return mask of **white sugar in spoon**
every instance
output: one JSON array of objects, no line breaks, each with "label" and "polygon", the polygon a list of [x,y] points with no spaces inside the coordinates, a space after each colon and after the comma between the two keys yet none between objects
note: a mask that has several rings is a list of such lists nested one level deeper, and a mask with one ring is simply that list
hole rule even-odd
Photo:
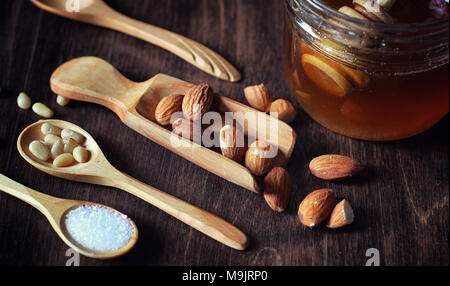
[{"label": "white sugar in spoon", "polygon": [[99,206],[115,212],[120,215],[123,216],[120,212],[107,206],[85,201],[70,200],[58,198],[41,193],[18,183],[1,174],[0,175],[0,190],[24,201],[31,205],[44,214],[57,234],[67,245],[81,254],[89,257],[101,259],[107,259],[120,256],[130,251],[135,245],[138,238],[138,231],[136,225],[131,219],[127,218],[129,223],[133,230],[130,238],[126,244],[119,248],[114,250],[101,251],[89,248],[83,245],[71,235],[67,228],[66,222],[67,214],[71,211],[83,206]]}]

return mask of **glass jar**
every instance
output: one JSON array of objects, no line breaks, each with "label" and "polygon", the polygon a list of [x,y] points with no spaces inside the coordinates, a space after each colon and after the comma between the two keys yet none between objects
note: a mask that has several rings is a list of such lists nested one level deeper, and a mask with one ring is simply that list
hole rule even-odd
[{"label": "glass jar", "polygon": [[391,25],[360,20],[343,14],[329,7],[319,0],[285,0],[286,14],[283,55],[285,69],[290,86],[305,112],[320,124],[333,131],[354,138],[377,141],[392,140],[410,137],[429,129],[449,112],[449,50],[448,43],[449,23],[448,17],[420,24],[397,24]]}]

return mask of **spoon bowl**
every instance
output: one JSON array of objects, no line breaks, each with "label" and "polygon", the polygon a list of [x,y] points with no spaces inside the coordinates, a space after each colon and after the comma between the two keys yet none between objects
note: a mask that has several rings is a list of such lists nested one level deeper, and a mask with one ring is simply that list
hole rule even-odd
[{"label": "spoon bowl", "polygon": [[[54,176],[75,181],[99,184],[99,178],[93,177],[92,174],[93,170],[97,169],[96,163],[102,161],[107,162],[99,146],[90,134],[78,126],[69,122],[60,120],[40,120],[26,127],[19,136],[17,142],[17,147],[20,154],[28,163],[45,172]],[[48,123],[63,129],[68,128],[82,135],[85,139],[83,146],[89,151],[90,155],[89,160],[84,163],[79,163],[65,167],[55,167],[50,161],[43,161],[35,157],[30,151],[28,147],[31,142],[35,140],[39,140],[43,141],[45,136],[41,131],[41,127],[44,123]]]},{"label": "spoon bowl", "polygon": [[[228,222],[206,211],[181,200],[145,184],[121,172],[115,168],[109,163],[98,145],[90,134],[75,124],[66,121],[58,120],[41,120],[30,125],[23,130],[19,136],[17,142],[17,147],[20,154],[26,161],[38,169],[54,176],[70,180],[114,187],[124,190],[144,200],[216,240],[234,249],[243,250],[248,246],[248,238],[243,232]],[[29,143],[37,139],[42,139],[41,131],[41,127],[46,122],[62,129],[67,128],[79,133],[85,137],[85,145],[91,156],[88,162],[66,167],[56,167],[52,164],[48,162],[44,162],[34,157],[28,149]]]},{"label": "spoon bowl", "polygon": [[[206,170],[246,189],[260,194],[262,190],[259,182],[245,166],[230,159],[215,151],[178,136],[173,136],[173,132],[157,123],[154,116],[156,107],[162,98],[176,94],[186,94],[194,84],[163,74],[158,74],[143,82],[134,82],[123,75],[109,63],[97,57],[82,57],[68,61],[57,68],[53,73],[50,79],[50,87],[54,93],[70,99],[100,104],[112,110],[124,124],[144,136]],[[293,152],[296,140],[295,131],[286,123],[227,97],[215,94],[213,104],[213,110],[218,112],[222,115],[228,112],[236,115],[240,114],[245,116],[244,133],[249,138],[262,139],[277,147],[278,153],[275,165],[282,167],[286,166]],[[269,134],[264,138],[260,138],[258,134]]]},{"label": "spoon bowl", "polygon": [[113,208],[100,204],[84,201],[70,200],[58,198],[38,192],[20,184],[0,174],[0,189],[7,193],[16,197],[28,203],[33,206],[46,216],[51,225],[60,238],[70,247],[81,254],[90,257],[100,259],[109,259],[124,255],[134,247],[138,238],[138,229],[134,222],[129,218],[127,218],[133,229],[133,233],[131,237],[125,245],[115,250],[101,251],[89,248],[84,246],[71,236],[67,229],[65,221],[68,213],[72,210],[85,205],[91,205],[106,208],[123,216],[123,214]]}]

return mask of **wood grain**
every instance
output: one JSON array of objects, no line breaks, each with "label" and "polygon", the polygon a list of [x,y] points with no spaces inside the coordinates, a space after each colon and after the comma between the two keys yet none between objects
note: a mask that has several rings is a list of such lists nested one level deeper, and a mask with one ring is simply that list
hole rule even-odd
[{"label": "wood grain", "polygon": [[[43,12],[26,0],[7,0],[0,3],[0,87],[4,88],[0,96],[0,172],[27,186],[50,195],[70,199],[94,201],[110,206],[131,217],[139,227],[140,235],[137,245],[130,253],[117,259],[104,261],[81,257],[80,265],[365,265],[367,248],[379,248],[382,265],[448,265],[449,201],[448,116],[429,131],[410,139],[393,142],[377,143],[354,140],[334,134],[315,123],[300,109],[292,126],[297,134],[297,144],[287,168],[293,178],[292,196],[286,213],[276,214],[266,205],[263,198],[215,176],[154,143],[123,125],[114,113],[94,104],[74,102],[65,107],[58,106],[49,87],[49,79],[53,70],[65,61],[82,56],[96,56],[105,59],[134,81],[143,81],[160,72],[195,83],[208,82],[217,92],[241,102],[246,102],[242,91],[245,86],[263,83],[274,92],[276,97],[294,100],[284,79],[281,57],[283,6],[280,0],[214,1],[182,0],[150,1],[106,1],[113,8],[139,20],[170,30],[199,42],[220,53],[242,72],[244,79],[236,84],[227,83],[206,74],[166,51],[137,39],[109,30],[78,23]],[[15,100],[20,91],[26,91],[33,100],[44,102],[54,109],[57,118],[77,123],[94,137],[111,163],[133,177],[213,213],[232,223],[249,235],[251,243],[247,251],[240,252],[219,244],[135,197],[116,189],[68,181],[50,176],[37,170],[24,161],[17,152],[15,142],[22,128],[39,119],[33,112],[18,110]],[[0,265],[65,265],[67,247],[52,230],[43,216],[30,206],[9,195],[0,194]],[[324,227],[312,230],[302,228],[296,217],[298,205],[310,191],[322,188],[334,188],[338,199],[349,199],[356,214],[355,223],[345,229],[329,230]],[[310,175],[307,165],[312,158],[330,153],[350,156],[366,164],[369,170],[363,178],[340,183],[324,182]]]}]

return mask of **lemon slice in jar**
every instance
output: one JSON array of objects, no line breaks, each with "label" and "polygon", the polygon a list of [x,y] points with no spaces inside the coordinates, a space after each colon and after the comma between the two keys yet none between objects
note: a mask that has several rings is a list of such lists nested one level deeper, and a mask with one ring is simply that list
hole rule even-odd
[{"label": "lemon slice in jar", "polygon": [[323,90],[332,95],[342,97],[346,95],[353,90],[353,86],[347,79],[344,75],[322,60],[315,56],[308,54],[304,54],[302,57],[302,65],[305,73],[311,81],[312,81],[319,87]]}]

